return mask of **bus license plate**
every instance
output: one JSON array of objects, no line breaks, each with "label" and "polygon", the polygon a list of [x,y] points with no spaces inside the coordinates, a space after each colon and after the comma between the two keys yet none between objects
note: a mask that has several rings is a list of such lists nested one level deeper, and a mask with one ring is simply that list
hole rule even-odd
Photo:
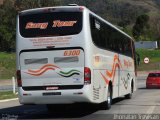
[{"label": "bus license plate", "polygon": [[44,95],[42,96],[46,96],[55,95],[61,95],[61,92],[46,92],[42,94]]}]

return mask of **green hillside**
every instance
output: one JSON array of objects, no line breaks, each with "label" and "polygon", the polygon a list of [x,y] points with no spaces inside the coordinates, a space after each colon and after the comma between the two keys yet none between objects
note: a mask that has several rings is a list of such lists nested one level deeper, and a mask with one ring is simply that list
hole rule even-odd
[{"label": "green hillside", "polygon": [[[69,4],[76,4],[80,5],[85,6],[106,20],[122,29],[124,31],[135,38],[136,41],[141,40],[145,40],[143,41],[150,40],[155,40],[160,41],[160,0],[4,0],[4,3],[0,5],[0,51],[6,51],[10,52],[15,50],[16,25],[16,17],[19,11],[20,11],[33,8],[56,6],[65,6]],[[149,18],[146,23],[144,27],[143,24],[143,19],[141,19],[141,24],[137,25],[143,25],[135,28],[142,30],[141,33],[137,32],[138,31],[135,32],[140,34],[141,35],[136,38],[134,34],[133,33],[133,29],[137,21],[138,20],[136,19],[142,15],[147,15]]]}]

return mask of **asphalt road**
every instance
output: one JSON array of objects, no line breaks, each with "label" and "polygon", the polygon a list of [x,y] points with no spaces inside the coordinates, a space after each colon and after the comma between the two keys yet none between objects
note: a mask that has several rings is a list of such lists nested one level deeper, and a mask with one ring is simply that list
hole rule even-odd
[{"label": "asphalt road", "polygon": [[[127,119],[138,120],[142,119],[145,120],[151,118],[155,120],[160,119],[160,94],[159,89],[146,89],[145,86],[145,82],[144,77],[139,77],[138,79],[137,90],[134,94],[132,99],[128,100],[123,97],[118,98],[113,100],[113,104],[111,109],[109,110],[103,110],[97,105],[90,105],[84,104],[80,105],[68,106],[68,108],[59,111],[53,112],[52,113],[48,112],[45,106],[43,105],[20,105],[17,100],[15,100],[7,102],[0,102],[0,117],[4,119],[6,118],[31,119],[55,119],[62,120],[60,119],[67,120],[71,120],[69,119],[78,120],[114,120],[119,119],[123,120],[129,118]],[[154,115],[150,116],[150,114],[156,114],[158,115]]]}]

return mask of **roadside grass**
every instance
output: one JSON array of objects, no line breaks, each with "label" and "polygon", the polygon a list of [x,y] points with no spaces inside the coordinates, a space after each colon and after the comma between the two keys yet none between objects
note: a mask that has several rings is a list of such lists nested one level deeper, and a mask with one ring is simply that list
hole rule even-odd
[{"label": "roadside grass", "polygon": [[[149,71],[156,70],[160,70],[160,50],[159,49],[157,50],[143,49],[136,49],[136,51],[140,56],[140,66],[137,67],[137,70],[140,71]],[[147,57],[149,58],[149,63],[148,64],[144,63],[144,58]]]},{"label": "roadside grass", "polygon": [[9,99],[16,98],[19,97],[15,94],[13,94],[13,91],[0,91],[0,100]]},{"label": "roadside grass", "polygon": [[13,75],[14,76],[15,76],[16,68],[16,60],[15,53],[10,53],[0,52],[0,80],[7,79],[11,79]]}]

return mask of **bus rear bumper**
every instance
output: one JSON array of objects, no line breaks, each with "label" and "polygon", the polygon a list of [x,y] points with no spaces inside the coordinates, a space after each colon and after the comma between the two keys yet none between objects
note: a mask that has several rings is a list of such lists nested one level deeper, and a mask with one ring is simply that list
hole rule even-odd
[{"label": "bus rear bumper", "polygon": [[21,87],[17,89],[19,89],[19,102],[22,104],[68,104],[80,102],[86,102],[93,103],[92,98],[91,92],[93,92],[86,89],[90,87],[89,86],[87,87],[82,88],[84,89],[80,89],[64,90],[53,90],[43,91],[45,90],[37,91],[24,91]]}]

